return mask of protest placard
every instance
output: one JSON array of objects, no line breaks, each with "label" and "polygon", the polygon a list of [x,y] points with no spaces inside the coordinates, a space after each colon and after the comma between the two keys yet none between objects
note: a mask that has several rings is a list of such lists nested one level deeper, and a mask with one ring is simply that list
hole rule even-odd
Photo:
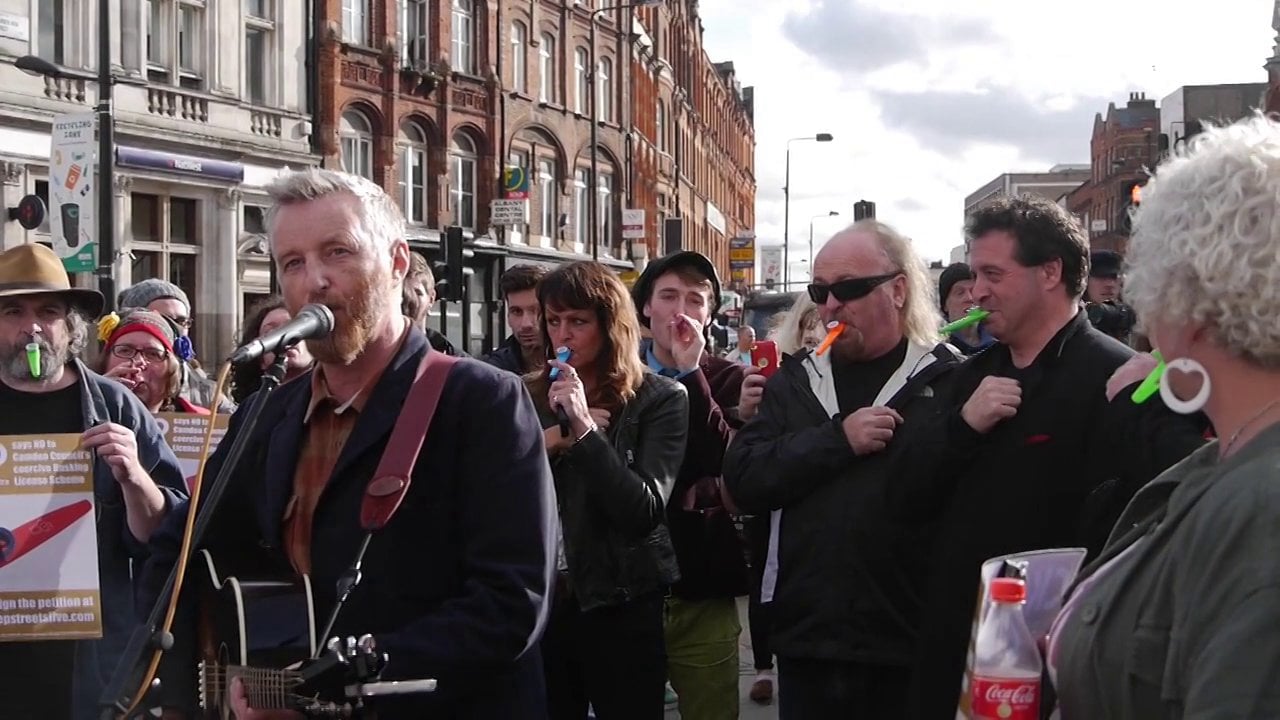
[{"label": "protest placard", "polygon": [[210,419],[214,422],[213,437],[209,452],[212,453],[226,432],[229,416],[224,414],[212,415],[203,415],[180,413],[157,413],[156,418],[165,440],[176,456],[190,491],[203,454],[205,437]]},{"label": "protest placard", "polygon": [[0,641],[99,638],[102,634],[96,523],[93,488],[93,455],[79,448],[80,436],[74,433],[39,436],[0,436]]}]

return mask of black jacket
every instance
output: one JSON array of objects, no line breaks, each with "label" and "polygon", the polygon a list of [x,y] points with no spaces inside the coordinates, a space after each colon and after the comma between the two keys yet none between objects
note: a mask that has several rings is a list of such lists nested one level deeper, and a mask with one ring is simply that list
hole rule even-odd
[{"label": "black jacket", "polygon": [[[680,577],[665,517],[665,508],[685,452],[688,400],[684,387],[669,379],[647,372],[642,386],[604,432],[593,432],[554,460],[553,467],[571,589],[583,611],[624,603],[653,591],[664,591]],[[543,427],[556,426],[554,415],[543,415]]]},{"label": "black jacket", "polygon": [[[886,510],[886,486],[900,480],[891,473],[891,451],[902,441],[897,436],[886,451],[870,456],[856,456],[844,435],[839,416],[832,417],[814,392],[813,382],[831,372],[829,364],[819,363],[805,351],[784,364],[767,384],[760,411],[737,435],[726,454],[724,472],[731,495],[744,512],[762,514],[782,508],[778,555],[778,578],[770,613],[773,623],[770,642],[777,656],[907,666],[913,655],[931,529],[927,524],[894,520]],[[935,413],[932,387],[959,362],[944,345],[918,363],[894,406],[905,418]]]},{"label": "black jacket", "polygon": [[[341,612],[334,634],[343,637],[370,633],[391,658],[383,679],[429,677],[440,681],[436,692],[386,701],[378,716],[389,719],[435,717],[462,718],[535,717],[545,702],[538,641],[545,626],[553,578],[556,541],[553,486],[534,407],[520,379],[465,358],[453,366],[413,473],[412,485],[392,522],[372,540],[363,563],[363,578]],[[283,551],[282,525],[305,432],[302,420],[310,399],[309,375],[280,386],[268,400],[203,545],[222,557],[229,575],[241,567],[292,572]],[[317,618],[326,618],[334,605],[336,582],[352,561],[363,536],[358,523],[362,496],[384,450],[428,342],[415,327],[374,388],[343,449],[316,508],[313,523],[311,580]],[[183,504],[153,538],[144,584],[154,595],[176,555],[187,508]],[[208,463],[205,478],[215,478],[242,427],[244,410],[233,416],[228,434]]]},{"label": "black jacket", "polygon": [[[1138,488],[1203,443],[1202,430],[1194,420],[1172,414],[1155,398],[1140,407],[1130,400],[1131,390],[1122,391],[1113,403],[1106,400],[1105,386],[1112,373],[1135,353],[1092,327],[1082,310],[1055,336],[1028,368],[1014,369],[1007,346],[996,343],[961,366],[940,389],[941,400],[934,415],[908,417],[900,431],[910,437],[896,461],[899,480],[890,486],[892,507],[902,516],[938,522],[938,533],[932,561],[912,699],[920,703],[911,716],[926,720],[954,715],[975,609],[981,562],[992,557],[1022,551],[1060,547],[1086,547],[1096,554],[1126,503]],[[1022,401],[1017,414],[981,436],[959,417],[963,405],[986,376],[1016,377],[1022,385]]]},{"label": "black jacket", "polygon": [[523,366],[522,352],[516,337],[512,334],[504,342],[492,351],[481,358],[484,362],[504,370],[520,375],[525,373]]}]

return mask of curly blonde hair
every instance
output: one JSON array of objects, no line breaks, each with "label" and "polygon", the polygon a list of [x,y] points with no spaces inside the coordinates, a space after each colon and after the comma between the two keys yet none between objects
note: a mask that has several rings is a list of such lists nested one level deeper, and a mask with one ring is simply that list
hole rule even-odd
[{"label": "curly blonde hair", "polygon": [[1158,167],[1153,179],[1143,189],[1142,203],[1134,213],[1134,231],[1128,248],[1125,297],[1146,325],[1154,320],[1194,322],[1206,326],[1220,347],[1266,369],[1280,368],[1280,211],[1280,123],[1257,114],[1231,125],[1209,127]]}]

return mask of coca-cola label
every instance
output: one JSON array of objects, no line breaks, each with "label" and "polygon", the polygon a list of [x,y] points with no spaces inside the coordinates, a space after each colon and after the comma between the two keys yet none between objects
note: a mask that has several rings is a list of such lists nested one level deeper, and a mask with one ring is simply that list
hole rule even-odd
[{"label": "coca-cola label", "polygon": [[1040,713],[1040,683],[1038,679],[1016,679],[975,676],[972,683],[970,708],[972,720],[1038,720]]}]

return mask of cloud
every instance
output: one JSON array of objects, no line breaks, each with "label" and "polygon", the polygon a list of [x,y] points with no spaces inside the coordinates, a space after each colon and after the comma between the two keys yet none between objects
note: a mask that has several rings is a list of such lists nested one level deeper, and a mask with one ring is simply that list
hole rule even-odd
[{"label": "cloud", "polygon": [[907,196],[897,199],[892,205],[902,212],[911,213],[923,212],[929,209],[929,206],[920,200],[914,197]]},{"label": "cloud", "polygon": [[875,94],[885,127],[910,134],[924,147],[953,157],[974,145],[1002,145],[1017,148],[1024,158],[1045,163],[1088,162],[1094,115],[1105,112],[1113,97],[1079,97],[1066,109],[1050,109],[1041,101],[1030,99],[1015,90],[985,85],[980,92],[948,92],[908,93],[881,91]]},{"label": "cloud", "polygon": [[808,12],[788,14],[783,24],[783,35],[802,50],[837,72],[868,72],[904,62],[925,62],[937,48],[994,42],[995,36],[986,24],[970,18],[949,17],[941,23],[935,15],[910,15],[885,11],[855,0],[823,0],[815,3]]}]

